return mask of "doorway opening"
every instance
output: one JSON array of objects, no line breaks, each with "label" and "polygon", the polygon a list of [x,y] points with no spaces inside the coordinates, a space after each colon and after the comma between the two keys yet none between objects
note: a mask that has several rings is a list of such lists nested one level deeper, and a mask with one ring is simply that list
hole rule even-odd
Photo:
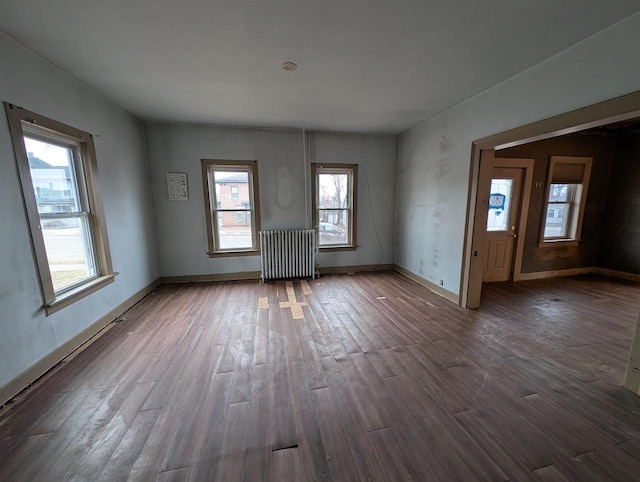
[{"label": "doorway opening", "polygon": [[[539,141],[553,138],[633,119],[640,119],[640,91],[627,95],[488,137],[472,142],[472,150],[467,215],[460,293],[460,306],[472,309],[480,306],[483,275],[487,261],[485,242],[487,233],[486,224],[489,214],[490,182],[491,174],[498,151]],[[520,247],[524,237],[521,228],[517,227],[514,233],[518,241],[514,243],[514,252],[511,270],[511,279],[516,280],[520,279],[518,269],[518,257],[521,253]],[[528,202],[528,196],[523,192],[522,203]],[[520,209],[522,213],[529,210]]]},{"label": "doorway opening", "polygon": [[[613,129],[623,123],[640,123],[640,92],[631,94],[482,139],[472,142],[472,151],[466,228],[460,292],[460,305],[465,308],[479,308],[483,281],[491,281],[491,277],[486,275],[486,267],[493,255],[484,247],[492,242],[486,224],[489,218],[492,178],[486,171],[493,171],[493,164],[484,160],[499,157],[505,153],[518,152],[535,141],[542,141],[598,128],[602,130]],[[639,324],[633,339],[624,385],[635,393],[640,394],[640,315]],[[577,183],[573,179],[562,181],[547,173],[547,178],[534,180],[536,187],[546,186],[546,190],[539,189],[539,194],[550,196],[550,185]],[[546,225],[547,221],[543,217],[535,228],[541,231],[538,247],[544,248],[550,236]],[[510,280],[518,280],[517,267],[518,243],[515,243]],[[577,237],[564,240],[566,246],[583,242]],[[630,279],[638,279],[639,271],[635,270],[629,273]],[[518,228],[511,230],[512,223],[506,231],[519,235]],[[552,207],[556,210],[564,200],[557,201]],[[544,204],[547,209],[553,200],[546,199]],[[549,208],[539,215],[549,217]],[[571,270],[563,270],[565,275]],[[554,211],[554,217],[560,215]],[[556,276],[551,270],[550,276]],[[565,191],[558,190],[559,195]],[[524,193],[521,199],[525,200]]]}]

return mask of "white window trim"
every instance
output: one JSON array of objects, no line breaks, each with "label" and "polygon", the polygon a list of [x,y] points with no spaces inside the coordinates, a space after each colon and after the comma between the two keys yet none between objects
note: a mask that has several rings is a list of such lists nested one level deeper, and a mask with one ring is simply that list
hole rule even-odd
[{"label": "white window trim", "polygon": [[[358,249],[357,240],[357,178],[358,164],[312,163],[312,217],[313,225],[318,235],[318,249],[321,251],[329,251],[354,250]],[[319,173],[336,173],[341,174],[345,173],[349,174],[349,205],[348,209],[350,219],[348,237],[348,242],[344,244],[320,245],[319,242],[319,194]]]},{"label": "white window trim", "polygon": [[[588,157],[558,156],[551,156],[549,166],[542,216],[538,247],[546,247],[579,245],[581,239],[581,234],[591,172],[592,162],[592,158]],[[580,198],[579,202],[571,201],[571,205],[577,205],[572,209],[577,210],[577,216],[573,213],[571,213],[569,232],[569,236],[563,237],[545,238],[544,233],[546,225],[546,216],[549,204],[549,195],[552,184],[573,184],[581,186]],[[554,179],[554,169],[559,164],[579,164],[584,166],[583,170],[583,174],[581,182],[567,182]]]},{"label": "white window trim", "polygon": [[[101,200],[95,151],[92,135],[88,133],[6,102],[5,104],[18,171],[29,224],[32,242],[43,298],[43,306],[48,316],[113,282],[117,273],[113,271],[106,226]],[[45,246],[40,224],[40,215],[38,211],[24,139],[25,135],[42,138],[46,138],[48,132],[54,140],[66,139],[77,145],[84,178],[77,181],[83,184],[88,208],[87,216],[91,234],[97,272],[95,276],[56,293],[54,289]],[[32,135],[35,129],[28,129],[29,125],[38,126],[37,134]]]},{"label": "white window trim", "polygon": [[[235,256],[260,255],[260,248],[258,238],[258,233],[260,229],[260,217],[257,161],[220,160],[202,159],[201,165],[208,244],[208,253],[209,258]],[[218,211],[214,178],[212,174],[215,171],[243,171],[249,173],[249,193],[250,205],[248,209],[233,209],[228,211],[246,211],[250,213],[250,219],[252,230],[252,247],[243,249],[221,249],[217,248],[218,240],[218,227],[215,219]]]}]

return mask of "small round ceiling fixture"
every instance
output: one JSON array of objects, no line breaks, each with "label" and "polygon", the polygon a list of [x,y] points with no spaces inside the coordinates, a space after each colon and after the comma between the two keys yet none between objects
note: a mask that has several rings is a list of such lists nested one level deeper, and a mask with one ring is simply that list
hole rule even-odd
[{"label": "small round ceiling fixture", "polygon": [[293,62],[289,61],[282,63],[282,68],[286,71],[293,71],[297,69],[297,64]]}]

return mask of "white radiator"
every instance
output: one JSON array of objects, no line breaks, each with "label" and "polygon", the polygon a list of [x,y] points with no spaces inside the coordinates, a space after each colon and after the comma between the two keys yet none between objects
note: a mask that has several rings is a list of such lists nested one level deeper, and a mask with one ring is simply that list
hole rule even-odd
[{"label": "white radiator", "polygon": [[262,273],[261,276],[262,282],[269,279],[278,279],[310,277],[315,279],[316,267],[316,234],[314,229],[299,230],[260,231]]}]

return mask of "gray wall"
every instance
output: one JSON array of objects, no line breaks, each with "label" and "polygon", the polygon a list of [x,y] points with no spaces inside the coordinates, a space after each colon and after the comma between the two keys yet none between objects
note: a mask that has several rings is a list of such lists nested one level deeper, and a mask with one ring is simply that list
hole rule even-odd
[{"label": "gray wall", "polygon": [[459,293],[466,217],[472,141],[640,89],[640,69],[637,62],[640,57],[640,14],[636,14],[604,31],[478,95],[402,135],[400,139],[398,163],[396,263],[437,284],[440,279],[444,280],[444,287],[455,293]]},{"label": "gray wall", "polygon": [[[223,274],[260,270],[260,258],[256,256],[209,258],[207,254],[207,239],[200,163],[201,159],[258,160],[261,225],[262,229],[304,228],[310,220],[310,194],[305,192],[305,170],[302,131],[248,129],[182,124],[148,124],[146,128],[150,173],[158,235],[162,276]],[[364,172],[358,172],[357,250],[320,254],[320,267],[363,265],[393,262],[393,239],[397,137],[315,133],[313,137],[313,158],[316,162],[355,163],[364,166],[369,176],[371,207]],[[187,173],[189,188],[189,201],[168,201],[166,175],[169,171]],[[378,244],[370,213],[374,214],[382,245],[382,253]],[[307,165],[306,175],[310,177],[310,169]]]},{"label": "gray wall", "polygon": [[152,213],[148,185],[141,123],[135,118],[5,36],[0,35],[0,99],[97,135],[95,142],[103,201],[114,270],[120,273],[115,282],[103,289],[50,316],[45,316],[38,278],[12,145],[4,111],[0,116],[0,210],[2,232],[0,240],[0,386],[4,385],[158,277]]},{"label": "gray wall", "polygon": [[604,268],[630,273],[640,274],[640,135],[617,137],[615,141],[616,146],[610,180],[609,196],[607,202],[604,218],[604,226],[601,232],[600,247],[598,255],[597,266]]}]

